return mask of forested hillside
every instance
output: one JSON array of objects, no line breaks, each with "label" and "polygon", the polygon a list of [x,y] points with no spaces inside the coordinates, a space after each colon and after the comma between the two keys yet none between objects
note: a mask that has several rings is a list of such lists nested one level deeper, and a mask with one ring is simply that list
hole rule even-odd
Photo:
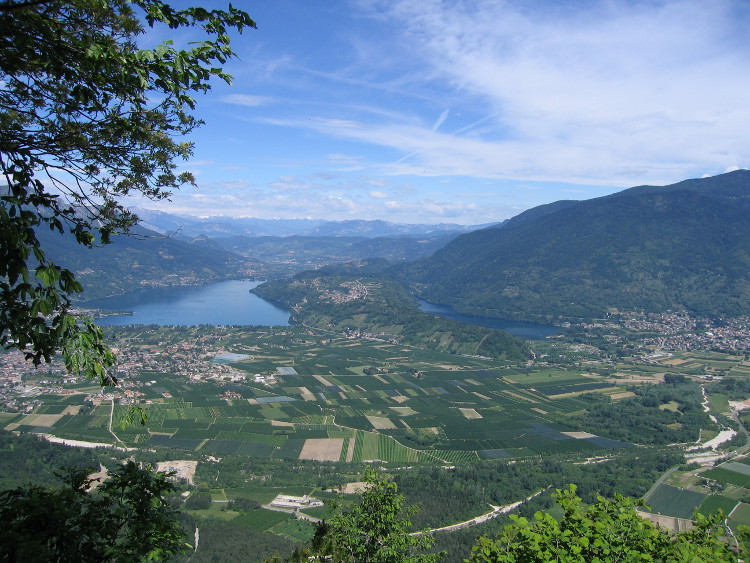
[{"label": "forested hillside", "polygon": [[489,228],[462,235],[429,258],[400,268],[396,273],[428,301],[450,305],[458,311],[507,318],[540,319],[602,317],[609,309],[655,311],[682,309],[698,314],[738,316],[750,314],[750,220],[750,172],[742,170],[711,178],[688,181],[665,187],[638,187],[609,196],[575,203],[565,202],[537,208],[519,216],[498,228]]},{"label": "forested hillside", "polygon": [[324,267],[319,270],[301,273],[289,279],[269,282],[252,290],[265,299],[280,303],[293,311],[293,321],[305,325],[370,334],[386,340],[394,339],[400,342],[459,353],[522,361],[529,358],[529,351],[523,341],[504,332],[447,320],[420,311],[414,299],[402,285],[384,278],[381,271],[388,266],[383,260],[363,263]]},{"label": "forested hillside", "polygon": [[84,287],[83,298],[88,300],[117,294],[144,287],[203,283],[227,279],[247,278],[264,271],[261,265],[254,261],[221,249],[201,246],[163,236],[138,226],[128,235],[114,236],[111,243],[96,248],[86,248],[76,243],[72,236],[63,236],[45,229],[39,230],[38,237],[50,256],[56,257],[62,266],[75,272]]}]

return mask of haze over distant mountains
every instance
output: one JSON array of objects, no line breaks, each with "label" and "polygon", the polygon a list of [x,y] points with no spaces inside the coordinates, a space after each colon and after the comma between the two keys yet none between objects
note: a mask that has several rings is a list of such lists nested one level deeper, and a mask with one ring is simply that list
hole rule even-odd
[{"label": "haze over distant mountains", "polygon": [[639,186],[609,196],[583,201],[563,201],[531,209],[502,224],[461,235],[428,258],[398,268],[395,274],[425,300],[450,305],[461,312],[506,318],[541,319],[573,317],[602,317],[611,309],[655,311],[682,309],[698,314],[735,316],[750,315],[750,171],[741,170],[709,178],[689,180],[665,187]]},{"label": "haze over distant mountains", "polygon": [[440,224],[398,224],[380,220],[357,220],[333,221],[310,219],[279,219],[235,218],[223,216],[201,217],[171,214],[159,211],[137,208],[133,210],[140,217],[142,226],[157,232],[174,236],[178,238],[184,237],[190,239],[200,236],[219,238],[235,236],[257,237],[314,236],[348,236],[374,238],[410,235],[443,234],[465,232],[488,226],[484,225],[470,226],[446,223]]}]

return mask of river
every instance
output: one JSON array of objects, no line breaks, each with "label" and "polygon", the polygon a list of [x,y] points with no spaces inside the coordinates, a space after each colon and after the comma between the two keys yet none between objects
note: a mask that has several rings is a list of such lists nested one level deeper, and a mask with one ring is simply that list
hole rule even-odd
[{"label": "river", "polygon": [[119,296],[89,301],[82,306],[116,312],[132,312],[132,314],[114,315],[100,318],[95,321],[102,326],[119,326],[135,324],[147,324],[182,326],[210,325],[219,326],[237,325],[288,326],[290,313],[266,301],[249,291],[261,283],[261,281],[231,280],[196,286],[179,286],[143,289]]}]

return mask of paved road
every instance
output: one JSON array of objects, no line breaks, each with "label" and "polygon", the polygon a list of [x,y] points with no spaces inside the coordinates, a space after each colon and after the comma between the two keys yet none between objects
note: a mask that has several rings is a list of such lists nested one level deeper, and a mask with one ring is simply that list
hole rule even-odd
[{"label": "paved road", "polygon": [[430,533],[439,532],[449,532],[468,527],[483,523],[498,517],[511,511],[532,499],[548,490],[552,486],[550,485],[523,500],[500,507],[493,506],[493,510],[484,514],[466,521],[438,528],[411,533],[412,536],[419,536]]}]

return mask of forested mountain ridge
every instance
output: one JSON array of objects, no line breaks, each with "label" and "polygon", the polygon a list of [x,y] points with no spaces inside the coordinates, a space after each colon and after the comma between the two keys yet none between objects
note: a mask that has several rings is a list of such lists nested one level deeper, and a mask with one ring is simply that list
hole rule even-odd
[{"label": "forested mountain ridge", "polygon": [[82,298],[86,300],[123,293],[137,288],[170,285],[197,284],[221,280],[253,277],[264,269],[257,262],[218,248],[207,247],[169,238],[139,226],[132,229],[130,235],[113,236],[112,243],[90,249],[77,244],[73,238],[41,229],[37,235],[49,255],[56,257],[62,266],[75,272],[84,287]]},{"label": "forested mountain ridge", "polygon": [[402,284],[383,277],[382,273],[388,266],[387,260],[378,259],[364,262],[326,266],[318,270],[302,272],[290,278],[267,282],[251,290],[263,298],[279,303],[292,310],[294,323],[328,329],[341,330],[355,334],[456,353],[520,361],[526,361],[530,356],[529,348],[523,341],[503,331],[465,324],[424,313],[418,309],[416,301]]},{"label": "forested mountain ridge", "polygon": [[524,213],[498,228],[487,228],[460,236],[427,259],[395,269],[394,273],[428,301],[452,305],[457,311],[507,318],[541,319],[602,317],[609,309],[659,311],[682,309],[698,314],[737,316],[750,314],[750,171],[741,170],[710,178],[691,180],[664,187],[640,186],[608,196],[579,202],[560,202]]},{"label": "forested mountain ridge", "polygon": [[434,234],[371,237],[361,236],[228,236],[213,238],[203,235],[191,239],[158,233],[138,224],[128,236],[114,236],[111,243],[91,250],[76,244],[72,238],[41,229],[38,236],[45,248],[67,268],[75,272],[85,287],[83,298],[87,300],[123,293],[144,287],[195,284],[238,278],[271,279],[330,264],[374,258],[384,258],[392,262],[426,257],[459,234],[455,232],[439,231]]}]

